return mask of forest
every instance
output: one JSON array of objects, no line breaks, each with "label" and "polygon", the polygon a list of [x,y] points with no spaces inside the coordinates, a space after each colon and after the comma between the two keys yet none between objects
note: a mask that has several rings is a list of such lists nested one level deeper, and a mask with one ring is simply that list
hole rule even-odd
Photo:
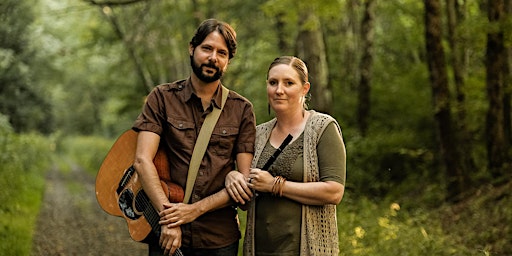
[{"label": "forest", "polygon": [[[341,255],[512,255],[512,109],[512,0],[389,0],[318,0],[314,1],[270,0],[1,0],[0,8],[0,188],[1,214],[13,219],[0,220],[0,241],[14,232],[30,242],[13,220],[38,210],[44,185],[45,169],[69,161],[82,165],[94,176],[110,146],[123,131],[129,129],[140,111],[146,95],[156,85],[189,77],[190,71],[188,45],[195,29],[202,20],[213,17],[230,23],[237,32],[238,50],[222,80],[224,85],[246,97],[253,103],[258,124],[273,118],[267,107],[265,82],[268,66],[278,55],[298,56],[307,63],[310,73],[311,91],[310,108],[333,115],[341,125],[347,152],[347,180],[345,196],[338,206]],[[0,245],[0,253],[24,255],[31,249],[16,250],[4,240]],[[35,209],[23,209],[25,202]]]}]

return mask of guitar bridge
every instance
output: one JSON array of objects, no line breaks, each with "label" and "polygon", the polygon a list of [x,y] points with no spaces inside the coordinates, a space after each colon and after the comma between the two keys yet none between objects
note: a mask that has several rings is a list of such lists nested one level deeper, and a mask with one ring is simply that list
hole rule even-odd
[{"label": "guitar bridge", "polygon": [[116,191],[118,195],[120,195],[122,191],[128,183],[132,177],[136,170],[135,169],[133,166],[130,166],[125,172],[122,177],[118,185],[118,187]]}]

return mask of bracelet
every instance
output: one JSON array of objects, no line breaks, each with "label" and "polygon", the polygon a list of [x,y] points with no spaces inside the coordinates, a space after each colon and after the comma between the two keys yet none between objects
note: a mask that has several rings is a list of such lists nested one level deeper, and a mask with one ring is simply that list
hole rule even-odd
[{"label": "bracelet", "polygon": [[280,176],[276,176],[274,179],[273,185],[272,187],[272,191],[271,191],[274,196],[280,195],[278,196],[281,197],[282,197],[282,195],[284,184],[286,180],[284,177]]}]

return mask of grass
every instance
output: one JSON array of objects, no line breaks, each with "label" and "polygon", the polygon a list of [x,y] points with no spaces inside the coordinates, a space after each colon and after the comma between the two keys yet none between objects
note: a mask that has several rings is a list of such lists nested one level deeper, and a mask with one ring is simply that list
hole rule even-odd
[{"label": "grass", "polygon": [[63,138],[59,144],[58,150],[70,163],[77,164],[82,168],[83,168],[91,175],[95,176],[114,141],[100,137],[90,136],[81,136],[77,137],[71,137]]},{"label": "grass", "polygon": [[464,255],[469,255],[465,247],[453,244],[450,236],[444,233],[441,223],[437,218],[431,218],[431,213],[420,209],[407,209],[398,201],[383,200],[377,203],[363,197],[355,199],[349,196],[338,208],[338,223],[339,223],[341,255]]},{"label": "grass", "polygon": [[3,207],[0,213],[1,216],[0,223],[1,228],[0,233],[0,255],[29,255],[31,242],[32,244],[33,228],[35,226],[42,199],[42,193],[44,189],[44,179],[39,175],[22,175],[21,179],[27,182],[19,183],[20,187],[17,194],[11,196],[8,203],[4,202],[5,208]]},{"label": "grass", "polygon": [[0,203],[0,217],[0,255],[29,255],[32,242],[33,231],[40,207],[44,188],[44,174],[49,167],[51,152],[51,144],[48,139],[41,136],[32,134],[20,135],[15,134],[7,130],[0,130],[0,167]]}]

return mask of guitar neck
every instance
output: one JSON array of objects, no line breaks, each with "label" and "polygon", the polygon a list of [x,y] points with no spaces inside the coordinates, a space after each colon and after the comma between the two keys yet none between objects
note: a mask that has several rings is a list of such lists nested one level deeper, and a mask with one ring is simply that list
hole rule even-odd
[{"label": "guitar neck", "polygon": [[156,236],[158,238],[160,237],[161,229],[160,224],[158,223],[160,218],[158,213],[152,205],[149,198],[143,189],[137,194],[136,207],[138,209],[143,209],[143,214],[148,224],[150,224],[151,228],[153,232]]}]

